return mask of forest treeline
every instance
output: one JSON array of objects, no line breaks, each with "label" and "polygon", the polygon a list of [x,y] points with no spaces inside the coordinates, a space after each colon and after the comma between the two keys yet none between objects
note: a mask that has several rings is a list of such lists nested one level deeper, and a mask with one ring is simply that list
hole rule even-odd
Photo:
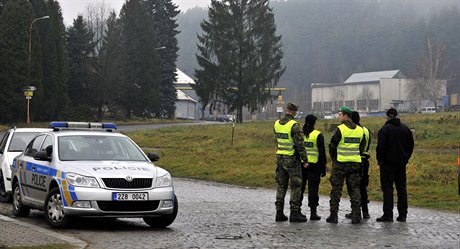
[{"label": "forest treeline", "polygon": [[30,85],[36,89],[30,103],[30,115],[32,120],[37,121],[62,120],[66,119],[79,120],[100,120],[104,118],[122,119],[138,117],[143,118],[173,118],[175,113],[176,91],[174,85],[177,54],[177,6],[170,0],[126,0],[118,15],[103,3],[88,6],[85,15],[76,16],[69,27],[64,27],[61,7],[57,0],[0,0],[0,123],[16,123],[26,120],[26,99],[23,94],[24,89],[30,89]]}]

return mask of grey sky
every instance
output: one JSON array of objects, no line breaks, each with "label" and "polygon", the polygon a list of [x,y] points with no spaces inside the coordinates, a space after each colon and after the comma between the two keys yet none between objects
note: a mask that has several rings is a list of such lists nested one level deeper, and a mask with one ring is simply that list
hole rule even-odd
[{"label": "grey sky", "polygon": [[[104,2],[112,8],[118,13],[122,6],[125,1],[126,0],[68,0],[58,0],[61,6],[65,25],[71,25],[73,21],[77,16],[79,14],[83,14],[85,11],[89,3],[94,2]],[[181,11],[184,11],[190,8],[197,6],[202,7],[207,7],[211,0],[171,0],[178,6]]]}]

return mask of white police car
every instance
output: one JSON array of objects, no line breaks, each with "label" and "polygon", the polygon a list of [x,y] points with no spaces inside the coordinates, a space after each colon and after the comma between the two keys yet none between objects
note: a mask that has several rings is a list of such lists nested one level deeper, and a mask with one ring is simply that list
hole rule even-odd
[{"label": "white police car", "polygon": [[11,185],[11,171],[10,167],[13,162],[14,158],[19,155],[23,152],[27,145],[37,134],[48,131],[51,131],[51,129],[39,128],[18,128],[14,127],[5,132],[3,137],[0,141],[0,202],[9,202],[11,199],[12,186]]},{"label": "white police car", "polygon": [[54,131],[42,133],[33,139],[26,148],[24,153],[15,158],[12,166],[13,206],[13,213],[17,216],[28,216],[31,208],[43,210],[46,221],[53,227],[58,228],[65,227],[76,216],[135,217],[142,217],[147,224],[153,227],[165,227],[169,225],[175,220],[178,210],[178,204],[170,174],[162,168],[156,166],[151,162],[159,160],[158,154],[150,152],[147,157],[140,148],[129,138],[123,134],[110,132],[117,127],[111,123],[53,122],[49,125]]}]

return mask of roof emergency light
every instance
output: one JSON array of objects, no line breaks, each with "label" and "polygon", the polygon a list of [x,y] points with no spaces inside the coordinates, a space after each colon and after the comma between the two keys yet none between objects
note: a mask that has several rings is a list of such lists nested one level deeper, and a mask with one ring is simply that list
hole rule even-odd
[{"label": "roof emergency light", "polygon": [[116,125],[113,123],[102,123],[82,122],[74,122],[58,121],[54,121],[50,123],[49,127],[54,129],[55,130],[71,129],[92,130],[98,130],[107,129],[105,130],[110,131],[113,129],[117,129]]}]

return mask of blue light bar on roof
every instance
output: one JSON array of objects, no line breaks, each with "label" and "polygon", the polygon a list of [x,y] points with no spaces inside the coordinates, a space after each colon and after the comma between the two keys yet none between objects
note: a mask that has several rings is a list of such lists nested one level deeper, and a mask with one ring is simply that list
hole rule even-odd
[{"label": "blue light bar on roof", "polygon": [[102,128],[105,129],[117,129],[116,125],[113,123],[102,123]]},{"label": "blue light bar on roof", "polygon": [[116,125],[113,123],[101,123],[81,122],[58,122],[54,121],[50,123],[49,127],[55,129],[55,130],[64,129],[86,129],[91,130],[104,129],[108,130],[117,129]]}]

